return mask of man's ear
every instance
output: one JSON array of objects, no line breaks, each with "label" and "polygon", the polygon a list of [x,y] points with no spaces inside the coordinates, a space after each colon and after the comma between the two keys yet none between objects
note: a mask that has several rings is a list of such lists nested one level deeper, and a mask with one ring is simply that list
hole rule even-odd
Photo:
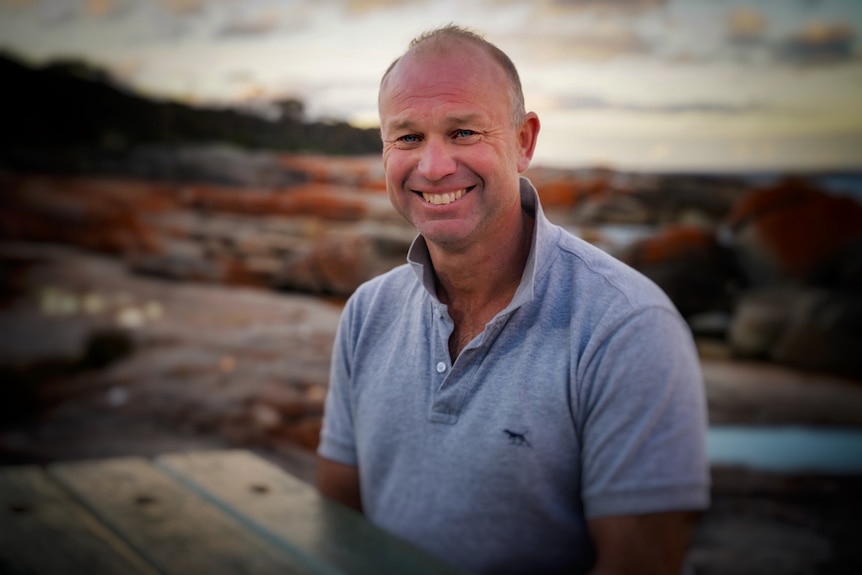
[{"label": "man's ear", "polygon": [[529,166],[534,153],[540,128],[540,122],[538,117],[533,111],[526,114],[517,134],[519,149],[518,170],[522,174]]}]

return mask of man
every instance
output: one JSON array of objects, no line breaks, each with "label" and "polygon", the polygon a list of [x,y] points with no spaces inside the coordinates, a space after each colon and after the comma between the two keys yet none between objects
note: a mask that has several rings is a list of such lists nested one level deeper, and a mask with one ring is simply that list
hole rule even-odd
[{"label": "man", "polygon": [[540,126],[536,113],[525,113],[518,73],[507,56],[476,34],[451,26],[418,37],[384,75],[378,96],[387,191],[392,204],[419,232],[404,265],[361,286],[346,305],[336,340],[319,455],[318,486],[322,493],[363,511],[371,521],[458,566],[479,573],[679,573],[692,525],[692,513],[708,505],[708,469],[704,454],[705,403],[697,358],[688,328],[665,295],[638,273],[547,221],[531,183],[522,177],[533,155]]}]

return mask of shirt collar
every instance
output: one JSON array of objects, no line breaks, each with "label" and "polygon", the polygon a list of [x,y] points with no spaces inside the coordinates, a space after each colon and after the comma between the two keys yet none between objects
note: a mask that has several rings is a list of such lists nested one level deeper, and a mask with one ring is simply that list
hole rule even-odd
[{"label": "shirt collar", "polygon": [[[520,283],[510,303],[504,311],[512,311],[533,299],[535,282],[540,263],[547,260],[547,254],[553,241],[554,226],[547,220],[542,209],[536,189],[528,179],[522,176],[520,180],[520,194],[522,211],[535,217],[535,223],[530,251]],[[433,299],[437,301],[433,266],[424,236],[418,235],[414,240],[408,253],[407,260],[420,282]]]}]

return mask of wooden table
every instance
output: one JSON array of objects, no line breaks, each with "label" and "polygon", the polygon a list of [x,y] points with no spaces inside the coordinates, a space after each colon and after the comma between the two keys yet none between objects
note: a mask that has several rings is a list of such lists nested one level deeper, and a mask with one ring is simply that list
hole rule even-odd
[{"label": "wooden table", "polygon": [[246,574],[452,574],[461,572],[367,522],[360,514],[320,496],[315,489],[246,450],[168,454],[151,459],[132,457],[37,466],[13,466],[0,469],[0,574],[187,574],[191,575]]}]

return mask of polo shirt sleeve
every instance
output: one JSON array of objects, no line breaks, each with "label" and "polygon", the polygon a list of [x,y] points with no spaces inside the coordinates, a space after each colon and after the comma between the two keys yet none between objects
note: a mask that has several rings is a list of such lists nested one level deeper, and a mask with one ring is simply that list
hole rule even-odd
[{"label": "polo shirt sleeve", "polygon": [[634,312],[618,322],[585,358],[575,391],[578,396],[581,440],[582,494],[586,518],[680,510],[704,509],[709,503],[709,467],[705,450],[706,408],[703,380],[693,339],[685,322],[674,310],[661,306],[651,306]]},{"label": "polo shirt sleeve", "polygon": [[323,422],[318,450],[320,456],[343,464],[357,466],[357,460],[351,392],[351,368],[352,346],[350,342],[350,320],[353,303],[348,301],[340,321],[334,344],[330,370],[330,383],[325,402]]}]

